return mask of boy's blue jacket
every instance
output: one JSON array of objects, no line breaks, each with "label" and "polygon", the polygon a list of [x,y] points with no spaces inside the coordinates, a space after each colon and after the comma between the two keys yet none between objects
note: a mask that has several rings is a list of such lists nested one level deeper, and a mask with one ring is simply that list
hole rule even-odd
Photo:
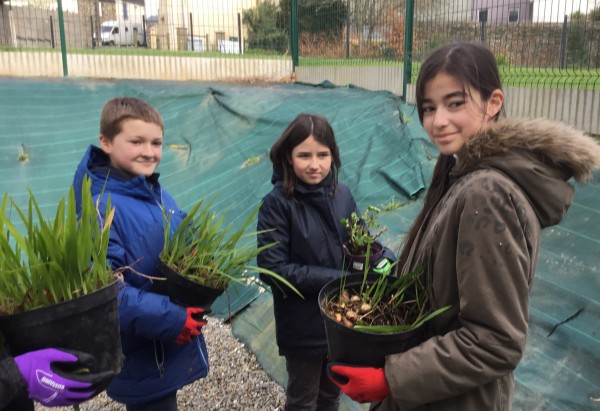
[{"label": "boy's blue jacket", "polygon": [[[208,374],[208,357],[204,339],[201,334],[189,344],[178,346],[175,342],[187,318],[185,308],[170,302],[168,297],[150,292],[150,280],[129,270],[124,270],[125,283],[119,294],[119,313],[123,354],[125,358],[124,367],[106,391],[113,400],[128,404],[141,404],[164,396]],[[77,203],[77,211],[80,212],[81,185],[85,175],[91,176],[92,184],[92,194],[95,199],[103,192],[99,208],[103,218],[108,194],[115,212],[111,227],[108,254],[113,269],[130,266],[139,273],[154,276],[157,263],[164,244],[163,219],[162,207],[171,215],[171,229],[175,230],[185,215],[177,206],[173,198],[159,186],[157,173],[148,180],[142,175],[129,179],[122,178],[117,170],[110,167],[108,156],[98,147],[90,146],[77,168],[73,182]]]},{"label": "boy's blue jacket", "polygon": [[[261,275],[261,279],[270,285],[273,295],[276,326],[276,337],[280,355],[323,355],[327,353],[327,345],[324,325],[317,299],[319,291],[327,283],[348,273],[343,270],[344,259],[341,246],[348,238],[348,233],[340,220],[351,216],[352,212],[358,212],[355,201],[349,189],[345,184],[339,183],[334,191],[333,178],[331,173],[318,185],[307,185],[301,182],[297,183],[294,190],[296,199],[289,199],[284,192],[281,173],[275,169],[272,176],[273,190],[265,196],[258,217],[257,231],[276,229],[258,234],[258,246],[277,242],[275,246],[263,250],[256,258],[259,266],[273,271],[285,278],[297,288],[305,299],[302,299],[283,285],[276,284],[266,276]],[[386,249],[384,257],[395,260],[393,253]]]}]

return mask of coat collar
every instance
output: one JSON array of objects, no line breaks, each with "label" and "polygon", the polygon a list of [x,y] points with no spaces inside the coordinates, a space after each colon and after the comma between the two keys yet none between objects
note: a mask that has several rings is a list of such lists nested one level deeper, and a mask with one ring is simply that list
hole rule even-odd
[{"label": "coat collar", "polygon": [[592,138],[573,128],[562,123],[543,119],[531,120],[519,119],[515,120],[503,120],[483,130],[469,141],[458,155],[459,159],[450,173],[450,179],[455,180],[466,174],[479,169],[496,169],[511,178],[523,191],[528,198],[537,215],[542,227],[556,224],[562,220],[572,200],[574,189],[567,181],[572,177],[579,181],[583,182],[591,178],[593,171],[600,168],[600,145]]}]

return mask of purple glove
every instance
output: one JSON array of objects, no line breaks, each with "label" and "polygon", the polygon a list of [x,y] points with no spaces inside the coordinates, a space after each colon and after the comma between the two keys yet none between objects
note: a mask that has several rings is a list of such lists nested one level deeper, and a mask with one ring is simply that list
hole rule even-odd
[{"label": "purple glove", "polygon": [[[48,407],[77,405],[90,398],[97,393],[95,386],[105,383],[114,377],[114,372],[109,371],[100,373],[78,372],[79,370],[88,368],[95,361],[91,355],[72,351],[68,352],[50,348],[30,352],[13,358],[24,378],[30,398]],[[63,367],[73,371],[61,370],[61,362]]]}]

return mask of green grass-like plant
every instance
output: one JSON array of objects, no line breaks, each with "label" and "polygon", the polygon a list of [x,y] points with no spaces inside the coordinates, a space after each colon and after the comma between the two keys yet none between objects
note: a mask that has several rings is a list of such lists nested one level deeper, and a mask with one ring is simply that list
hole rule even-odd
[{"label": "green grass-like plant", "polygon": [[[422,281],[422,273],[419,269],[397,277],[389,276],[380,276],[371,284],[367,286],[364,280],[361,290],[361,307],[366,303],[370,310],[359,315],[354,328],[358,330],[363,330],[376,333],[393,333],[407,331],[418,328],[431,319],[448,310],[450,306],[443,307],[432,312],[427,312],[428,300],[426,288]],[[377,311],[375,316],[367,315]],[[378,321],[386,317],[388,320]]]},{"label": "green grass-like plant", "polygon": [[339,291],[324,302],[324,311],[333,319],[350,328],[371,333],[389,334],[414,330],[420,327],[428,321],[448,310],[450,306],[443,307],[432,312],[428,312],[428,298],[420,269],[397,277],[390,275],[376,275],[376,279],[372,282],[373,276],[368,277],[368,267],[366,267],[361,285],[349,289],[346,285],[346,277],[341,277]]},{"label": "green grass-like plant", "polygon": [[[85,177],[82,186],[81,213],[77,216],[74,190],[72,186],[69,191],[67,204],[64,197],[59,201],[54,218],[48,221],[44,218],[34,194],[30,191],[27,209],[23,211],[12,198],[5,194],[0,209],[0,315],[8,315],[71,300],[97,290],[111,283],[115,278],[106,258],[109,238],[109,232],[114,213],[109,200],[106,207],[106,219],[102,222],[98,208],[98,202],[94,202],[91,193],[91,181]],[[13,211],[18,215],[24,227],[24,232],[20,231],[10,218]]]},{"label": "green grass-like plant", "polygon": [[[348,289],[346,285],[346,277],[341,277],[339,291],[324,302],[324,311],[333,319],[351,328],[372,333],[396,333],[417,329],[426,322],[446,311],[450,305],[428,313],[428,297],[421,270],[408,273],[400,276],[372,274],[370,260],[373,250],[372,246],[375,241],[386,229],[376,219],[380,214],[401,208],[404,204],[393,199],[379,207],[369,206],[359,219],[355,212],[347,219],[341,220],[348,231],[349,239],[344,246],[354,255],[366,256],[361,285]],[[392,264],[391,274],[396,271],[397,261]]]},{"label": "green grass-like plant", "polygon": [[225,290],[231,281],[242,283],[256,280],[253,274],[258,273],[268,275],[301,296],[300,292],[285,279],[274,272],[249,263],[263,250],[275,245],[276,243],[268,244],[258,248],[254,241],[243,241],[250,238],[255,239],[256,235],[263,232],[247,231],[257,215],[261,204],[254,208],[243,224],[237,228],[232,224],[226,224],[224,215],[211,209],[214,199],[209,201],[203,198],[196,203],[172,235],[170,233],[170,221],[165,217],[165,243],[160,257],[162,262],[179,274],[193,281],[208,287],[220,290]]}]

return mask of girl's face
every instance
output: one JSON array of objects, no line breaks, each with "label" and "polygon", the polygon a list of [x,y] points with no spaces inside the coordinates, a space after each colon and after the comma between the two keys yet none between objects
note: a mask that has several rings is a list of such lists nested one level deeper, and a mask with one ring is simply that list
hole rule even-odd
[{"label": "girl's face", "polygon": [[294,170],[295,175],[303,182],[310,185],[314,185],[320,183],[329,173],[332,162],[331,150],[327,146],[320,143],[311,135],[293,149],[289,160]]},{"label": "girl's face", "polygon": [[160,126],[137,119],[127,119],[123,121],[121,126],[122,130],[111,141],[101,134],[100,139],[100,145],[104,152],[109,155],[112,166],[132,176],[143,175],[147,177],[153,174],[161,160],[162,156],[163,132]]},{"label": "girl's face", "polygon": [[466,86],[445,72],[440,72],[426,84],[422,103],[423,115],[423,126],[432,141],[443,155],[452,155],[458,153],[468,140],[480,130],[493,122],[492,117],[501,110],[503,99],[503,93],[500,89],[495,90],[487,101],[483,100],[479,92],[470,86]]}]

